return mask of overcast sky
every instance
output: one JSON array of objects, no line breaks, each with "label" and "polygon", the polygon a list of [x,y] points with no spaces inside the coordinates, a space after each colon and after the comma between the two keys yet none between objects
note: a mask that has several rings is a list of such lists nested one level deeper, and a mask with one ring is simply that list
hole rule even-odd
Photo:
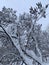
[{"label": "overcast sky", "polygon": [[[48,3],[49,5],[49,0],[0,0],[0,11],[4,5],[5,6],[8,8],[14,8],[12,9],[17,10],[17,15],[19,15],[21,13],[25,12],[29,12],[29,10],[30,6],[34,6],[33,7],[37,4],[36,3],[41,1],[43,5],[44,5]],[[40,19],[38,23],[42,23],[42,29],[46,29],[46,28],[49,23],[49,14],[48,14],[46,19],[42,18],[41,21]],[[47,10],[47,13],[49,13],[49,7]]]}]

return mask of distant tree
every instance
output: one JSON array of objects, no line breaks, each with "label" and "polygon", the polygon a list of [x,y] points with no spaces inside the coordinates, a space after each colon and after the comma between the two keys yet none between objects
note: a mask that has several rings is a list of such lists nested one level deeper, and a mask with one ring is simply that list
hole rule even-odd
[{"label": "distant tree", "polygon": [[49,23],[46,28],[47,33],[49,34]]},{"label": "distant tree", "polygon": [[[49,44],[48,45],[49,41],[49,34],[46,32],[41,30],[41,28],[42,24],[37,24],[37,21],[41,19],[42,17],[46,18],[46,10],[48,6],[47,4],[44,8],[43,5],[40,3],[42,2],[39,2],[35,4],[38,5],[34,8],[33,9],[31,5],[31,7],[29,13],[23,13],[21,16],[20,14],[18,18],[16,15],[16,11],[12,11],[14,10],[9,8],[8,9],[4,7],[3,8],[1,12],[0,10],[0,43],[3,43],[1,44],[0,45],[0,63],[4,65],[9,65],[7,64],[11,65],[14,64],[15,65],[16,62],[16,65],[24,65],[22,64],[29,65],[46,65],[45,61],[43,61],[43,58],[44,60],[45,58],[47,62],[47,57],[49,57],[47,55],[49,55],[48,51],[49,47],[48,48]],[[45,57],[46,55],[46,58]]]},{"label": "distant tree", "polygon": [[5,26],[5,23],[7,25],[13,22],[14,23],[15,22],[17,18],[16,13],[17,12],[12,10],[14,9],[10,8],[12,9],[3,7],[2,10],[1,12],[0,10],[0,23]]}]

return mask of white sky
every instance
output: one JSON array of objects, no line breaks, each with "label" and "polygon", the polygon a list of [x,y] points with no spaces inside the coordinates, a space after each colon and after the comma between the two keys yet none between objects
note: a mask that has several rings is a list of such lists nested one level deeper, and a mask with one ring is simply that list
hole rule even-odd
[{"label": "white sky", "polygon": [[[0,0],[0,11],[4,5],[5,6],[8,8],[14,8],[12,9],[17,10],[17,14],[19,14],[25,12],[29,12],[29,10],[30,6],[34,6],[33,7],[37,4],[36,3],[41,1],[43,5],[44,5],[48,3],[49,5],[49,0]],[[42,18],[38,23],[42,23],[43,27],[42,25],[42,29],[46,29],[46,27],[49,23],[49,16],[48,14],[46,19]],[[49,13],[49,7],[47,10],[47,13]]]}]

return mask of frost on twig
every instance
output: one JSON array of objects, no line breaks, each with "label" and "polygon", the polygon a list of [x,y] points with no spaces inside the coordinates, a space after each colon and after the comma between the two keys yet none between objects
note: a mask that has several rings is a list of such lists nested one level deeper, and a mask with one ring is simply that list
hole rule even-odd
[{"label": "frost on twig", "polygon": [[[15,16],[16,12],[14,11],[13,10],[13,9],[8,8],[8,9],[4,7],[0,13],[0,63],[3,65],[14,65],[12,64],[16,65],[14,64],[19,65],[24,65],[22,64],[29,65],[46,65],[47,64],[47,58],[49,54],[48,52],[49,50],[47,49],[49,49],[48,45],[49,41],[49,36],[47,32],[41,30],[41,28],[42,24],[37,24],[37,21],[41,19],[42,17],[46,18],[46,10],[48,6],[47,4],[44,8],[43,6],[40,1],[40,4],[39,1],[36,5],[38,6],[34,8],[31,7],[30,9],[30,13],[25,13],[21,15],[17,18],[16,14]],[[46,60],[46,61],[43,61],[43,59]]]}]

